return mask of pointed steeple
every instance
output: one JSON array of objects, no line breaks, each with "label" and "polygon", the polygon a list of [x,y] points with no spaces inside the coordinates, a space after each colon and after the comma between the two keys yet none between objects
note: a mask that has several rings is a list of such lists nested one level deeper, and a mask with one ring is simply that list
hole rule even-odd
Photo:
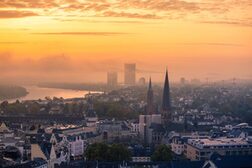
[{"label": "pointed steeple", "polygon": [[168,74],[168,70],[166,69],[165,79],[163,91],[163,99],[162,106],[162,110],[166,112],[170,110],[171,110],[170,97],[170,90],[169,81]]},{"label": "pointed steeple", "polygon": [[149,83],[149,90],[152,90],[152,85],[151,78],[150,76]]},{"label": "pointed steeple", "polygon": [[149,85],[147,95],[147,102],[146,113],[149,115],[154,113],[154,106],[153,93],[152,86],[151,77],[149,80]]},{"label": "pointed steeple", "polygon": [[50,152],[50,158],[48,159],[52,160],[57,158],[55,150],[54,145],[52,144]]}]

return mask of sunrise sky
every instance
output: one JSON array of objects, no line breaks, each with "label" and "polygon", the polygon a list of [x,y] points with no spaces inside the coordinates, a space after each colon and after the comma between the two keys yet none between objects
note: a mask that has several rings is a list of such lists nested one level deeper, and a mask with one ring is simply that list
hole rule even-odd
[{"label": "sunrise sky", "polygon": [[252,79],[252,0],[246,0],[0,0],[0,80],[6,82],[30,82],[53,81],[84,82],[101,82],[106,80],[106,71],[115,70],[122,73],[124,63],[131,62],[137,63],[138,77],[142,76],[147,77],[151,75],[155,81],[163,80],[164,70],[167,65],[172,80],[176,81],[181,77],[207,79],[214,80],[235,78],[246,79]]}]

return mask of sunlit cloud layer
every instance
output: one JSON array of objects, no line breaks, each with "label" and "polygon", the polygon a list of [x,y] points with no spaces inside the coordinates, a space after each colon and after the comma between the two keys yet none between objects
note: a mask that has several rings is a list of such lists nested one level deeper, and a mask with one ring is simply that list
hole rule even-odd
[{"label": "sunlit cloud layer", "polygon": [[56,16],[74,17],[111,17],[132,18],[149,19],[186,19],[202,23],[227,24],[237,24],[245,26],[251,26],[252,19],[251,19],[252,1],[250,0],[177,0],[109,0],[38,0],[2,0],[0,3],[0,18],[9,18],[35,16]]}]

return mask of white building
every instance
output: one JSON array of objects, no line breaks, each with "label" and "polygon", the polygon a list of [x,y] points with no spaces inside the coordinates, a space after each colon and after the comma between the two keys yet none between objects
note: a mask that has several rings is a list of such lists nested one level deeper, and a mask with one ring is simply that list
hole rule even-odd
[{"label": "white building", "polygon": [[68,137],[70,151],[70,155],[75,159],[79,157],[81,157],[79,158],[83,157],[85,150],[87,146],[87,141],[83,140],[84,139],[80,136],[75,136],[73,137]]},{"label": "white building", "polygon": [[95,127],[96,128],[97,127],[98,117],[96,116],[92,116],[94,117],[86,117],[86,121],[87,127]]},{"label": "white building", "polygon": [[14,137],[14,132],[9,129],[4,122],[2,124],[1,122],[0,129],[0,138],[7,138]]},{"label": "white building", "polygon": [[146,143],[150,143],[148,144],[152,143],[153,133],[153,129],[151,128],[152,124],[160,124],[161,126],[161,118],[162,120],[161,114],[153,114],[151,115],[140,115],[139,118],[139,130],[140,136],[145,142]]},{"label": "white building", "polygon": [[150,162],[151,161],[151,157],[149,156],[132,156],[134,157],[130,157],[132,158],[132,162]]},{"label": "white building", "polygon": [[140,129],[139,127],[139,123],[133,123],[129,124],[131,125],[131,132],[138,133],[139,133]]}]

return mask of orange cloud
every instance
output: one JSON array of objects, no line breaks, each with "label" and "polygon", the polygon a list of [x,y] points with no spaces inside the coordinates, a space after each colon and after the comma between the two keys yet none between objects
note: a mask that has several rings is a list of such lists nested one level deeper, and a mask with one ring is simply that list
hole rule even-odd
[{"label": "orange cloud", "polygon": [[238,20],[232,21],[234,20],[228,21],[229,20],[217,21],[199,21],[199,23],[212,24],[219,24],[234,25],[239,26],[252,27],[252,19],[248,19],[246,20]]},{"label": "orange cloud", "polygon": [[0,3],[0,7],[17,8],[50,8],[59,6],[59,4],[54,0],[4,0],[6,1],[1,1]]},{"label": "orange cloud", "polygon": [[235,47],[241,47],[245,46],[241,44],[227,43],[179,43],[182,45],[199,45],[214,46],[220,46]]},{"label": "orange cloud", "polygon": [[20,18],[32,16],[38,16],[38,14],[30,11],[26,11],[10,10],[0,10],[0,17],[1,19],[16,18]]},{"label": "orange cloud", "polygon": [[122,17],[133,18],[148,19],[160,19],[161,17],[154,14],[143,14],[135,13],[119,12],[107,11],[103,13],[103,16],[112,17]]},{"label": "orange cloud", "polygon": [[199,3],[193,2],[189,2],[182,0],[172,0],[168,1],[162,0],[156,0],[140,1],[130,0],[126,1],[122,0],[119,0],[118,5],[119,7],[124,8],[136,8],[147,9],[162,10],[168,11],[169,10],[186,10],[190,11],[199,10],[200,8]]},{"label": "orange cloud", "polygon": [[118,35],[122,35],[127,34],[129,33],[115,32],[42,32],[44,33],[40,32],[42,33],[33,33],[31,34],[40,35],[77,35],[92,36],[105,36]]},{"label": "orange cloud", "polygon": [[14,41],[0,41],[0,44],[23,44],[27,42]]},{"label": "orange cloud", "polygon": [[[64,12],[64,16],[74,16],[83,17],[90,16],[94,17],[98,16],[109,17],[134,18],[139,19],[154,19],[158,18],[167,19],[185,19],[188,15],[194,21],[203,20],[210,23],[220,24],[224,23],[242,26],[251,26],[251,19],[247,18],[246,15],[251,14],[252,7],[251,0],[203,0],[199,1],[183,0],[126,0],[116,0],[112,1],[102,0],[86,0],[84,1],[70,0],[5,0],[0,2],[0,9],[15,8],[21,10],[34,10],[39,9],[42,15],[51,16],[57,16],[59,11],[60,15]],[[37,16],[37,13],[25,11],[21,12],[16,10],[10,12],[0,13],[1,18],[13,18],[20,17]],[[233,20],[226,22],[231,19],[240,19],[239,24],[235,24]],[[92,11],[91,14],[86,12]]]}]

